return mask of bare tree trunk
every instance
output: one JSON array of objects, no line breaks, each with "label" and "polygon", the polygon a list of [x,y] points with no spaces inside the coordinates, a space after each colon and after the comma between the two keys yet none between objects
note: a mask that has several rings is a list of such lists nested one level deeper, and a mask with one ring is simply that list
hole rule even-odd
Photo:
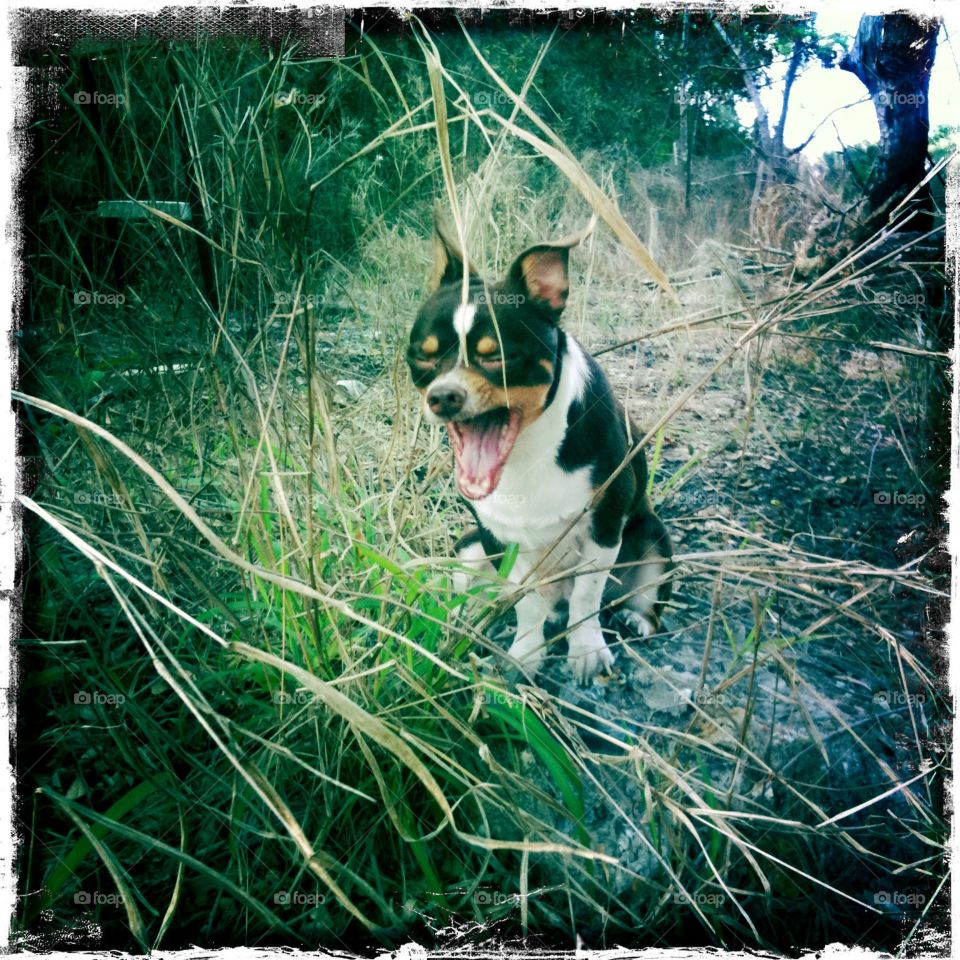
[{"label": "bare tree trunk", "polygon": [[[855,74],[865,85],[873,101],[880,132],[877,164],[867,189],[867,208],[873,220],[886,220],[889,210],[923,182],[928,156],[929,124],[928,94],[930,73],[934,62],[939,21],[933,19],[924,21],[906,14],[862,16],[852,51],[841,60],[840,67]],[[935,366],[927,390],[927,417],[923,432],[922,480],[933,490],[944,489],[949,473],[949,408],[950,386],[945,373]],[[923,301],[915,318],[906,318],[917,321],[926,346],[944,353],[953,347],[952,315],[945,301],[945,287],[940,270],[921,270],[924,287]],[[921,234],[932,229],[933,218],[928,189],[920,188],[910,201],[914,214],[907,229]],[[941,507],[936,497],[929,498],[932,516],[937,516]],[[896,239],[902,243],[906,236],[902,232]]]},{"label": "bare tree trunk", "polygon": [[758,219],[758,209],[769,177],[769,173],[766,161],[762,158],[758,160],[753,192],[751,198],[748,216],[748,220],[751,236],[756,237],[760,234]]},{"label": "bare tree trunk", "polygon": [[772,162],[776,159],[768,114],[761,98],[760,91],[753,70],[741,51],[718,19],[714,19],[712,23],[722,39],[731,51],[740,66],[743,77],[745,88],[757,114],[756,130],[760,149],[765,158]]},{"label": "bare tree trunk", "polygon": [[798,37],[794,42],[793,50],[785,79],[784,91],[780,115],[773,136],[773,146],[779,156],[787,156],[785,145],[785,129],[791,93],[800,67],[804,59],[805,41]]},{"label": "bare tree trunk", "polygon": [[793,149],[787,149],[784,140],[791,93],[796,79],[808,51],[808,40],[799,35],[794,42],[791,57],[786,74],[783,98],[775,127],[763,103],[755,69],[719,20],[713,19],[714,27],[739,64],[745,88],[757,115],[754,126],[757,158],[757,168],[754,190],[750,206],[749,221],[752,236],[772,245],[779,245],[781,238],[770,236],[772,222],[769,209],[761,216],[764,201],[782,184],[790,184],[796,180],[798,163],[795,158],[805,143]]},{"label": "bare tree trunk", "polygon": [[[679,95],[679,136],[678,141],[682,155],[683,168],[685,172],[685,180],[689,180],[690,159],[688,126],[689,122],[689,76],[687,72],[689,39],[689,11],[684,11],[681,50],[683,73]],[[685,194],[685,209],[689,210],[689,190]]]},{"label": "bare tree trunk", "polygon": [[[840,62],[840,68],[855,74],[865,85],[873,102],[880,132],[877,163],[867,183],[863,201],[851,209],[860,225],[853,231],[842,231],[829,217],[813,224],[799,251],[796,264],[799,276],[812,275],[835,263],[889,222],[890,213],[909,192],[916,190],[910,201],[911,219],[907,229],[918,237],[928,234],[934,223],[927,189],[917,189],[924,179],[928,152],[929,124],[928,93],[930,72],[934,61],[939,22],[901,14],[880,15],[865,15],[861,18],[853,48]],[[901,245],[907,238],[902,231],[890,241]],[[878,247],[873,256],[883,256],[883,247]],[[937,336],[940,345],[950,339]]]},{"label": "bare tree trunk", "polygon": [[698,122],[701,115],[702,83],[702,69],[698,71],[695,85],[693,102],[694,108],[692,115],[687,120],[685,186],[684,190],[685,200],[685,210],[689,213],[691,202],[692,180],[692,160],[695,150],[696,137]]},{"label": "bare tree trunk", "polygon": [[[924,176],[929,134],[928,86],[936,49],[936,39],[940,24],[937,20],[922,21],[907,14],[889,14],[880,16],[862,16],[853,48],[841,61],[840,68],[855,74],[867,88],[874,105],[880,132],[878,164],[869,187],[868,199],[870,208],[875,210],[899,194],[905,194],[919,184]],[[918,197],[921,204],[926,197]]]}]

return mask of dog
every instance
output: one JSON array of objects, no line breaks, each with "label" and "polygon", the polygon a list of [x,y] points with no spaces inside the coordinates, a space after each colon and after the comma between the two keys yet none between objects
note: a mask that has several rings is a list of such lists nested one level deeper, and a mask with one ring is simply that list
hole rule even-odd
[{"label": "dog", "polygon": [[[470,265],[449,228],[438,217],[435,240],[437,259],[433,290],[420,307],[409,338],[406,357],[414,385],[422,396],[425,421],[446,426],[454,456],[456,485],[477,523],[454,546],[458,560],[475,577],[482,569],[495,573],[491,560],[512,543],[520,548],[507,580],[519,585],[529,577],[536,585],[516,603],[517,628],[508,656],[532,679],[542,665],[548,647],[544,627],[562,620],[565,605],[569,664],[578,682],[585,683],[601,670],[609,672],[615,660],[601,629],[601,610],[612,610],[620,627],[633,637],[646,637],[658,631],[661,612],[671,593],[672,549],[668,533],[649,503],[647,466],[641,452],[616,474],[639,434],[627,418],[600,366],[559,323],[569,292],[569,251],[588,235],[594,222],[583,234],[532,246],[519,255],[501,282],[488,285]],[[466,589],[471,574],[455,579],[455,588]]]}]

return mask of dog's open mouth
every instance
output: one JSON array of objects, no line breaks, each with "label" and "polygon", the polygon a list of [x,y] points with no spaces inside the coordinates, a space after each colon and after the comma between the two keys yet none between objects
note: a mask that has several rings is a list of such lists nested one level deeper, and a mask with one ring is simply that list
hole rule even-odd
[{"label": "dog's open mouth", "polygon": [[457,487],[467,499],[478,500],[491,494],[498,485],[504,465],[517,437],[521,420],[521,412],[505,408],[498,408],[466,421],[448,422],[447,426],[455,458]]}]

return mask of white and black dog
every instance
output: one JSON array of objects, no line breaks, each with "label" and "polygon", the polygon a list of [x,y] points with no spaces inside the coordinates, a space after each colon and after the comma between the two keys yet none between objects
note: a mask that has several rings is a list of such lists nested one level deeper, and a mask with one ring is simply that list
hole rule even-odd
[{"label": "white and black dog", "polygon": [[614,663],[599,622],[601,609],[615,610],[618,623],[634,636],[646,636],[658,630],[661,608],[670,595],[671,545],[665,528],[652,509],[646,493],[647,467],[641,453],[592,501],[640,436],[624,413],[599,365],[558,323],[568,297],[568,251],[586,235],[535,245],[518,256],[503,281],[488,285],[468,266],[449,230],[437,220],[438,285],[420,309],[409,339],[407,359],[415,386],[423,396],[426,419],[446,425],[454,454],[457,487],[479,524],[460,539],[455,552],[464,564],[478,569],[514,542],[520,549],[508,580],[537,584],[516,603],[517,630],[508,654],[528,675],[536,674],[546,653],[545,623],[560,618],[566,600],[568,661],[581,683]]}]

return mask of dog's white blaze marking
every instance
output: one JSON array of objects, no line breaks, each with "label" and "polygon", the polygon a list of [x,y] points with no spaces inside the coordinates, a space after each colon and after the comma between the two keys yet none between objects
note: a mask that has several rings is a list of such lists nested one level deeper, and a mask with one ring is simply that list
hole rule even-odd
[{"label": "dog's white blaze marking", "polygon": [[468,334],[474,323],[476,314],[476,306],[473,304],[462,304],[456,308],[453,317],[453,325],[456,332],[460,337],[464,337]]}]

